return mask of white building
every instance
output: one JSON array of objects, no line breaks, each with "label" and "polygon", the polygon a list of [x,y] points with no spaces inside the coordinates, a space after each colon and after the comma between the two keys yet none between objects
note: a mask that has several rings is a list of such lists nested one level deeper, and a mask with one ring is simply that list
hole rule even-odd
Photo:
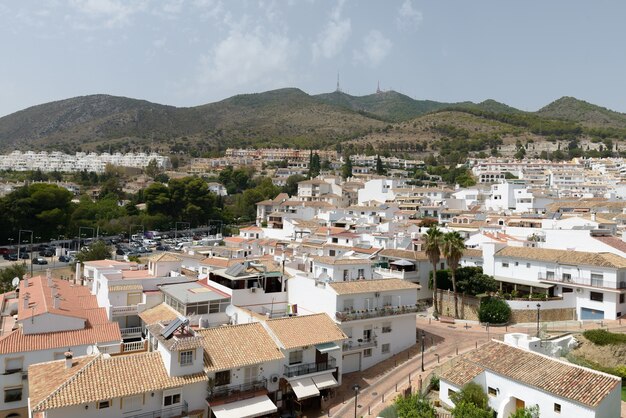
[{"label": "white building", "polygon": [[474,382],[480,385],[489,396],[489,406],[497,412],[498,416],[507,417],[518,408],[529,407],[538,405],[541,417],[552,418],[570,417],[583,418],[612,418],[620,416],[621,398],[621,378],[578,366],[540,354],[514,347],[499,341],[493,341],[454,360],[451,367],[440,375],[440,399],[445,405],[453,406],[450,396],[461,389],[467,383]]}]

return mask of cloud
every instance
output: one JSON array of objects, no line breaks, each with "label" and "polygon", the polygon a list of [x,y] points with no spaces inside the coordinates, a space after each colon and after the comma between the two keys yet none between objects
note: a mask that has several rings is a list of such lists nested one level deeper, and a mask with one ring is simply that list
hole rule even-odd
[{"label": "cloud", "polygon": [[405,0],[400,7],[398,11],[398,15],[396,20],[397,24],[400,29],[415,29],[420,25],[423,20],[423,16],[422,12],[414,8],[411,0]]},{"label": "cloud", "polygon": [[353,55],[356,62],[365,64],[371,67],[376,67],[384,60],[390,51],[393,45],[392,41],[387,38],[378,30],[372,30],[364,37],[362,48],[354,51]]},{"label": "cloud", "polygon": [[76,22],[75,27],[82,29],[92,29],[100,27],[110,28],[128,25],[131,21],[131,17],[138,12],[144,10],[146,5],[145,1],[104,0],[72,0],[70,4],[83,16],[91,20],[93,22]]},{"label": "cloud", "polygon": [[286,36],[273,33],[264,33],[260,30],[253,32],[248,32],[232,29],[228,36],[217,44],[210,53],[201,57],[199,80],[200,84],[214,86],[219,89],[227,90],[247,85],[258,87],[272,86],[289,77],[292,59],[296,50],[296,45]]},{"label": "cloud", "polygon": [[317,61],[320,57],[328,59],[333,57],[340,53],[350,36],[352,31],[350,18],[342,19],[342,11],[345,1],[340,1],[337,5],[331,12],[330,18],[322,32],[318,35],[317,39],[312,46],[313,61]]}]

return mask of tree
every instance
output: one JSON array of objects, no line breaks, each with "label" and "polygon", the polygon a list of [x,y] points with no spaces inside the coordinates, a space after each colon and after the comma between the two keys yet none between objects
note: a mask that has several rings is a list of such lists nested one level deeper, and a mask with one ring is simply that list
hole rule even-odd
[{"label": "tree", "polygon": [[380,155],[377,155],[376,166],[376,174],[381,175],[385,174],[385,169],[381,159]]},{"label": "tree", "polygon": [[489,409],[489,398],[481,386],[477,383],[471,381],[463,386],[460,391],[453,394],[450,398],[455,405],[466,404],[470,404],[475,406],[480,409],[485,410]]},{"label": "tree", "polygon": [[103,260],[111,257],[111,248],[102,241],[96,241],[88,247],[81,249],[76,257],[82,264],[86,261]]},{"label": "tree", "polygon": [[[434,226],[429,228],[424,236],[424,250],[430,261],[433,266],[433,277],[436,277],[437,263],[439,263],[441,255],[441,243],[443,234],[437,226]],[[439,311],[437,306],[437,302],[436,298],[437,294],[437,281],[433,279],[433,300],[434,314],[437,315]]]},{"label": "tree", "polygon": [[446,259],[451,273],[451,277],[454,296],[455,319],[459,317],[458,308],[458,298],[456,286],[456,272],[459,266],[460,259],[462,258],[465,248],[464,240],[457,231],[455,231],[444,234],[442,238],[442,254]]},{"label": "tree", "polygon": [[310,154],[309,163],[309,178],[317,177],[320,174],[321,164],[319,155],[311,150]]},{"label": "tree", "polygon": [[435,409],[425,397],[419,394],[413,394],[407,397],[399,396],[395,399],[394,404],[396,408],[396,415],[403,418],[436,418],[437,416]]},{"label": "tree", "polygon": [[298,183],[302,181],[306,180],[306,177],[298,174],[294,175],[292,175],[287,178],[285,186],[283,188],[283,192],[287,193],[289,196],[293,196],[297,195],[298,187]]},{"label": "tree", "polygon": [[501,324],[508,322],[511,315],[511,308],[504,300],[497,298],[488,298],[481,301],[478,312],[479,321],[484,323]]},{"label": "tree", "polygon": [[518,409],[513,413],[508,417],[510,418],[539,418],[540,416],[540,412],[539,407],[538,405],[534,405],[534,406],[523,408]]},{"label": "tree", "polygon": [[342,177],[345,179],[352,177],[352,163],[351,159],[349,155],[345,156],[345,161],[342,167]]},{"label": "tree", "polygon": [[455,418],[493,418],[493,411],[481,409],[470,403],[464,402],[456,405],[452,412],[452,416]]},{"label": "tree", "polygon": [[17,277],[21,280],[26,273],[26,268],[25,264],[14,264],[0,270],[0,293],[5,293],[14,290],[14,287],[12,283],[13,279]]},{"label": "tree", "polygon": [[151,159],[145,169],[145,174],[149,176],[154,179],[159,173],[160,171],[157,160],[155,159]]}]

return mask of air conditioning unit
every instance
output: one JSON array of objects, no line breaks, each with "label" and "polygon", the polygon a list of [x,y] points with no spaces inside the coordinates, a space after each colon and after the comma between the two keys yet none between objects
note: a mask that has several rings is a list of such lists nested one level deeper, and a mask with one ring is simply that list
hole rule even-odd
[{"label": "air conditioning unit", "polygon": [[275,374],[271,376],[269,380],[270,380],[270,382],[275,384],[276,383],[279,381],[279,375]]},{"label": "air conditioning unit", "polygon": [[257,289],[256,287],[252,287],[251,289],[250,287],[250,291],[253,293],[256,293]]}]

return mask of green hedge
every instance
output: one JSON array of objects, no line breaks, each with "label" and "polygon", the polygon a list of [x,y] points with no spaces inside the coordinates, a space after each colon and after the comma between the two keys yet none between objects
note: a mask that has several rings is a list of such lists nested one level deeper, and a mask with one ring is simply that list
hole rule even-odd
[{"label": "green hedge", "polygon": [[508,322],[511,316],[511,309],[507,303],[503,299],[495,298],[487,298],[482,300],[478,311],[479,321],[482,323],[499,324],[503,324]]},{"label": "green hedge", "polygon": [[583,336],[593,343],[600,346],[609,345],[613,345],[626,344],[626,334],[612,333],[606,330],[602,329],[597,329],[595,330],[588,330],[583,332]]}]

